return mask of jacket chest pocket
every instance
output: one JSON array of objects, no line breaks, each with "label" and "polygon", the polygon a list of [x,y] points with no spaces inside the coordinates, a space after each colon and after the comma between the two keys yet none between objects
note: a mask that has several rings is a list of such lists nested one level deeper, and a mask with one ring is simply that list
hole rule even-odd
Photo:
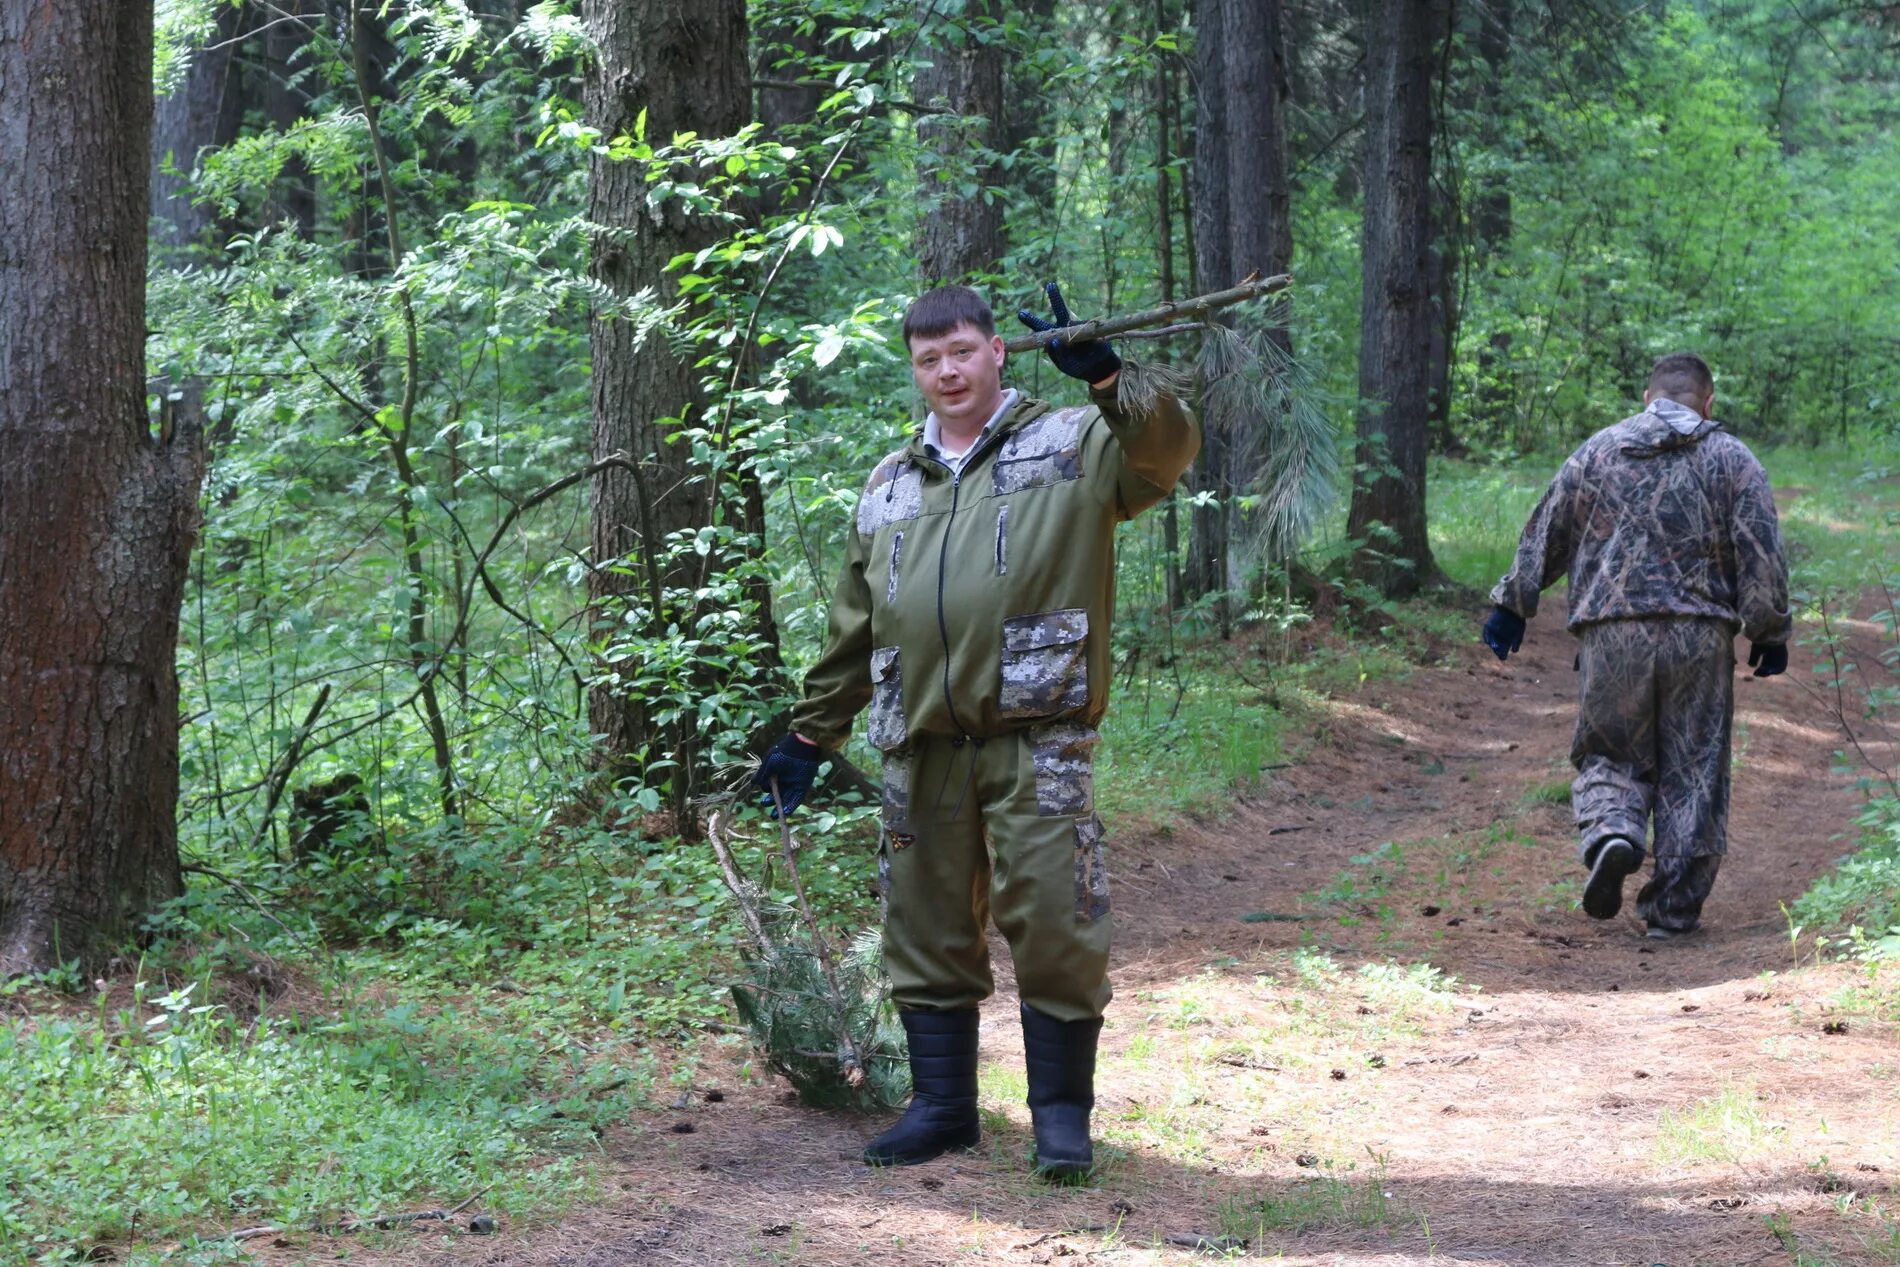
[{"label": "jacket chest pocket", "polygon": [[903,699],[898,646],[874,649],[870,664],[873,692],[867,715],[867,740],[877,750],[887,752],[903,747],[908,738]]},{"label": "jacket chest pocket", "polygon": [[1007,618],[1004,623],[998,716],[1009,720],[1050,716],[1086,706],[1089,694],[1087,659],[1088,618],[1086,609],[1077,608]]}]

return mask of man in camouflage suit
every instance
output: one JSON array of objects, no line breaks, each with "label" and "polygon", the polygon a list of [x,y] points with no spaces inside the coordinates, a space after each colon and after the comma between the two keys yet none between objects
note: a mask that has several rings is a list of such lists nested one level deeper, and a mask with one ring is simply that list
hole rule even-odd
[{"label": "man in camouflage suit", "polygon": [[1655,363],[1640,413],[1594,435],[1567,459],[1528,520],[1511,569],[1490,595],[1496,605],[1484,628],[1483,639],[1501,660],[1517,648],[1543,588],[1569,575],[1569,628],[1579,640],[1580,710],[1573,745],[1573,809],[1585,868],[1584,910],[1594,918],[1609,919],[1620,910],[1624,879],[1640,867],[1652,818],[1655,871],[1636,901],[1651,938],[1668,939],[1694,930],[1726,849],[1735,636],[1739,630],[1752,644],[1748,662],[1762,678],[1785,672],[1791,631],[1787,571],[1767,476],[1748,448],[1713,422],[1714,384],[1707,364],[1692,354],[1675,354]]},{"label": "man in camouflage suit", "polygon": [[[1200,446],[1197,426],[1182,405],[1101,341],[1049,346],[1056,368],[1090,384],[1090,404],[1060,409],[1001,387],[1005,352],[987,303],[966,287],[943,287],[920,296],[903,321],[913,377],[931,411],[910,442],[877,464],[861,497],[830,611],[827,649],[808,675],[791,731],[761,764],[760,785],[776,780],[789,810],[805,795],[824,753],[845,743],[854,716],[868,706],[867,741],[883,755],[883,824],[879,869],[885,899],[884,954],[909,1045],[915,1095],[903,1118],[864,1150],[868,1164],[910,1164],[976,1144],[977,1005],[994,990],[984,928],[991,918],[1009,943],[1019,989],[1038,1171],[1056,1178],[1085,1173],[1092,1163],[1089,1123],[1097,1042],[1110,992],[1107,971],[1111,925],[1101,823],[1093,811],[1091,757],[1108,696],[1117,525],[1165,498]],[[1073,324],[1057,290],[1049,286],[1056,325]],[[1033,329],[1055,328],[1023,311]]]}]

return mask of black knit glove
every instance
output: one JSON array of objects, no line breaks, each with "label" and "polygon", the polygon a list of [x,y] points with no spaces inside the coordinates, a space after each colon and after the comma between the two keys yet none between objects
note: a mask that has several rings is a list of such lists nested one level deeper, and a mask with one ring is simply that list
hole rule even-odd
[{"label": "black knit glove", "polygon": [[1788,651],[1785,644],[1756,644],[1752,643],[1747,663],[1756,670],[1752,676],[1765,677],[1779,675],[1786,672],[1788,665]]},{"label": "black knit glove", "polygon": [[824,758],[824,750],[789,732],[768,751],[754,777],[754,785],[765,793],[761,803],[776,817],[778,811],[771,798],[772,782],[776,780],[780,802],[788,815],[799,806],[810,791],[820,765]]},{"label": "black knit glove", "polygon": [[[1120,371],[1122,363],[1109,341],[1096,339],[1070,345],[1059,339],[1047,344],[1046,352],[1057,369],[1064,374],[1092,385],[1102,382]],[[1056,283],[1050,282],[1044,284],[1054,320],[1040,318],[1027,309],[1018,309],[1017,317],[1032,331],[1041,332],[1069,327],[1079,324],[1071,315]]]},{"label": "black knit glove", "polygon": [[1495,607],[1483,626],[1481,634],[1482,639],[1500,661],[1506,660],[1509,654],[1520,649],[1526,626],[1525,620],[1515,612],[1500,605]]}]

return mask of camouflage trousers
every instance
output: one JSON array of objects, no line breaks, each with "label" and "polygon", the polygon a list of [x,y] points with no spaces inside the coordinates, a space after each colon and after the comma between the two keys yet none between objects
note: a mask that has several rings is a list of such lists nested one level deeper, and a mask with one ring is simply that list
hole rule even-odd
[{"label": "camouflage trousers", "polygon": [[1617,835],[1655,855],[1654,875],[1638,897],[1637,910],[1650,924],[1676,928],[1694,927],[1726,849],[1734,673],[1733,629],[1723,621],[1685,618],[1598,622],[1580,630],[1580,707],[1570,758],[1578,773],[1571,790],[1583,864],[1590,866],[1602,841]]},{"label": "camouflage trousers", "polygon": [[884,898],[883,954],[900,1009],[972,1009],[994,991],[985,926],[993,920],[1009,945],[1022,1002],[1059,1021],[1082,1020],[1101,1015],[1111,997],[1107,973],[1111,923],[1101,824],[1093,810],[1092,751],[1099,738],[1093,729],[1070,723],[1056,723],[982,741],[922,737],[884,760],[884,828],[879,854],[880,888]]}]

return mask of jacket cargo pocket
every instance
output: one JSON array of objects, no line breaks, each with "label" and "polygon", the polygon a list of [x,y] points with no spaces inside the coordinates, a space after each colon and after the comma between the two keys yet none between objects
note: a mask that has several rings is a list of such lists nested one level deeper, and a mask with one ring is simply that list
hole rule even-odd
[{"label": "jacket cargo pocket", "polygon": [[893,646],[873,650],[870,664],[873,692],[867,716],[867,740],[876,749],[887,752],[900,748],[907,742],[908,735],[904,709],[898,647]]},{"label": "jacket cargo pocket", "polygon": [[1078,608],[1004,619],[999,716],[1008,720],[1050,716],[1082,707],[1088,702],[1087,638],[1088,622],[1086,609]]}]

